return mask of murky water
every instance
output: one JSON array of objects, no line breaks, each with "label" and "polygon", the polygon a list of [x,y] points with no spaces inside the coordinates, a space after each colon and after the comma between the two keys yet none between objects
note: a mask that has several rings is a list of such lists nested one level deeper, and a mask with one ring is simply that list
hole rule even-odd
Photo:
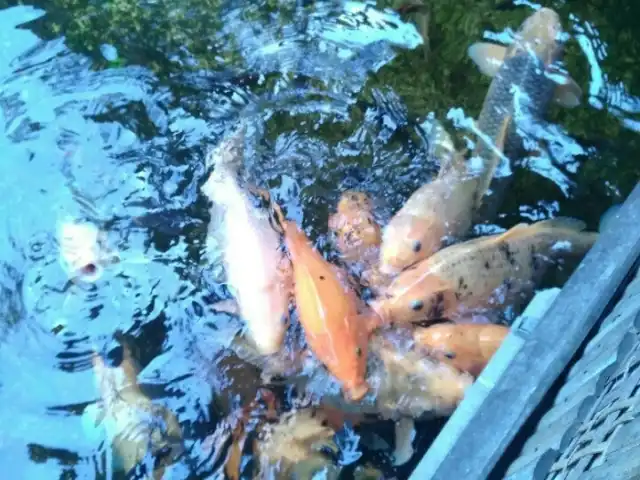
[{"label": "murky water", "polygon": [[[106,433],[86,419],[86,409],[98,399],[91,360],[93,350],[115,352],[114,331],[126,332],[142,370],[138,379],[154,402],[176,413],[188,451],[166,472],[169,478],[221,478],[222,469],[204,440],[234,405],[244,405],[255,398],[258,370],[229,361],[218,365],[230,319],[212,312],[209,305],[227,294],[203,254],[209,217],[199,187],[205,179],[204,154],[234,128],[241,115],[249,120],[247,168],[256,183],[269,187],[291,218],[301,223],[320,248],[328,250],[325,240],[327,217],[342,190],[357,187],[372,193],[380,220],[387,220],[413,190],[437,172],[437,163],[428,158],[420,124],[431,111],[453,131],[461,118],[477,116],[488,83],[461,54],[487,28],[496,35],[516,29],[530,8],[493,10],[481,20],[484,6],[468,7],[465,14],[438,6],[431,20],[429,58],[424,58],[422,37],[412,20],[361,2],[236,2],[222,3],[192,0],[175,7],[173,2],[99,2],[89,5],[55,1],[44,10],[26,5],[0,9],[0,183],[4,197],[0,207],[0,308],[2,312],[0,356],[0,460],[8,478],[121,478],[124,473],[114,471]],[[577,216],[596,229],[599,217],[611,204],[622,201],[639,177],[637,140],[639,80],[622,57],[636,61],[640,38],[627,24],[607,24],[594,0],[587,9],[568,2],[559,13],[574,39],[567,52],[567,67],[587,93],[580,108],[569,112],[553,110],[541,135],[549,154],[517,165],[514,185],[498,221],[502,227],[555,214]],[[95,284],[73,284],[59,262],[56,228],[66,219],[93,222],[107,233],[107,242],[121,257]],[[394,473],[385,455],[365,450],[361,461],[375,464],[387,474],[405,478],[419,457]],[[435,426],[421,429],[415,447],[426,448]]]}]

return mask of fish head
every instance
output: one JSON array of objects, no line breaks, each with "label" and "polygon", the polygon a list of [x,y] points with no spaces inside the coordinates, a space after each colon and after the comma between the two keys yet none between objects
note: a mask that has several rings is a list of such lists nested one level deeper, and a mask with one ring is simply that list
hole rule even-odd
[{"label": "fish head", "polygon": [[377,256],[377,249],[381,242],[381,230],[378,224],[369,215],[365,214],[356,217],[346,218],[342,228],[336,232],[336,246],[346,260],[354,261],[364,259],[367,257]]},{"label": "fish head", "polygon": [[456,308],[455,291],[448,282],[444,281],[436,275],[430,274],[422,274],[420,265],[404,271],[398,276],[384,292],[382,296],[371,303],[371,307],[380,317],[385,324],[405,324],[424,320],[444,318]]},{"label": "fish head", "polygon": [[384,229],[380,254],[380,268],[381,272],[389,275],[396,274],[433,254],[440,248],[445,228],[440,220],[432,217],[419,217],[411,215],[395,216]]},{"label": "fish head", "polygon": [[439,360],[450,364],[455,367],[457,366],[455,361],[461,352],[457,351],[455,343],[453,339],[456,327],[452,324],[438,324],[425,328],[417,328],[414,332],[414,340],[419,347],[426,349],[429,355]]},{"label": "fish head", "polygon": [[381,230],[373,215],[371,202],[365,193],[354,191],[347,191],[342,196],[338,204],[337,211],[329,218],[329,228],[336,236],[337,247],[347,260],[357,260],[377,248],[381,242]]},{"label": "fish head", "polygon": [[[341,368],[347,367],[343,371],[342,380],[342,385],[343,391],[347,400],[355,402],[362,400],[371,388],[365,378],[367,366],[368,348],[368,336],[365,332],[364,325],[363,328],[359,328],[356,336],[355,351],[355,355],[350,355],[345,357],[345,361],[341,362]],[[351,319],[349,321],[356,322],[360,319]]]},{"label": "fish head", "polygon": [[373,207],[370,198],[366,193],[353,190],[348,190],[342,194],[338,203],[337,208],[338,213],[347,213],[354,210],[357,211],[362,211],[371,212]]},{"label": "fish head", "polygon": [[92,223],[80,223],[72,221],[65,221],[60,226],[58,232],[58,241],[60,249],[60,260],[64,269],[72,280],[92,283],[101,278],[105,268],[120,261],[119,255],[107,246],[105,233]]},{"label": "fish head", "polygon": [[560,36],[563,31],[559,15],[553,10],[549,8],[540,8],[524,21],[518,33],[519,42],[535,52],[537,56],[545,61],[545,64],[549,64],[555,59],[558,51],[562,48],[560,42]]}]

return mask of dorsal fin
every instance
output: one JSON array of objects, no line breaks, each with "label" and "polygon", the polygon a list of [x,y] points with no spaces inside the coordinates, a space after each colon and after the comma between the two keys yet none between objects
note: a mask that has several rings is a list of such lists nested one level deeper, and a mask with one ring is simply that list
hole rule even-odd
[{"label": "dorsal fin", "polygon": [[509,240],[515,237],[519,237],[525,232],[529,233],[529,229],[535,226],[535,224],[519,223],[511,228],[502,234],[498,234],[492,238],[496,242],[500,241]]},{"label": "dorsal fin", "polygon": [[554,218],[541,221],[531,225],[535,227],[554,228],[558,228],[576,231],[578,232],[586,229],[586,223],[583,221],[575,218],[569,217],[561,217],[563,216]]}]

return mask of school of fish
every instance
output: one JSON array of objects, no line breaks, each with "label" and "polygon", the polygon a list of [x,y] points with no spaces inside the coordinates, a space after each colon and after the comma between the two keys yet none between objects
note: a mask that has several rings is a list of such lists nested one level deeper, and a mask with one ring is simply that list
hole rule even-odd
[{"label": "school of fish", "polygon": [[[317,446],[333,448],[333,434],[348,421],[352,426],[370,420],[371,415],[397,422],[395,464],[403,464],[412,456],[413,420],[426,415],[449,416],[510,333],[508,326],[487,320],[508,308],[522,309],[549,268],[571,257],[578,261],[595,244],[599,233],[586,231],[584,222],[564,216],[515,226],[501,233],[471,237],[471,226],[494,217],[510,182],[504,172],[510,161],[526,153],[519,131],[523,114],[535,119],[542,118],[553,100],[566,108],[580,105],[581,88],[557,65],[563,54],[560,19],[555,11],[542,7],[525,20],[509,46],[486,43],[473,44],[467,53],[481,71],[493,79],[478,119],[470,124],[477,138],[474,148],[459,151],[444,126],[434,119],[428,126],[429,153],[441,166],[434,179],[418,188],[384,225],[376,215],[375,204],[365,191],[343,191],[326,225],[342,264],[329,262],[300,225],[290,219],[268,191],[244,179],[245,125],[223,138],[205,160],[209,175],[201,190],[208,200],[211,216],[208,235],[210,262],[219,251],[230,298],[222,299],[211,308],[238,317],[245,328],[231,348],[237,348],[238,356],[310,393],[312,404],[301,404],[297,410],[282,413],[274,394],[267,387],[256,393],[256,399],[229,414],[207,441],[213,450],[230,441],[232,445],[224,470],[229,478],[240,478],[249,418],[262,418],[250,426],[263,434],[254,446],[264,472],[285,461],[289,473],[298,464],[306,471],[334,468]],[[124,358],[119,367],[108,367],[102,355],[95,353],[93,363],[103,408],[96,423],[106,419],[121,470],[130,471],[149,452],[171,460],[182,451],[182,436],[175,416],[152,403],[138,386],[131,352],[124,346]],[[107,240],[95,226],[70,222],[60,227],[61,263],[73,281],[97,282],[113,257],[103,245]],[[167,426],[163,431],[144,421],[140,410],[162,416]],[[304,342],[287,341],[297,322],[301,328]],[[133,439],[118,434],[122,430],[137,432]],[[526,93],[525,100],[514,94],[515,90]]]}]

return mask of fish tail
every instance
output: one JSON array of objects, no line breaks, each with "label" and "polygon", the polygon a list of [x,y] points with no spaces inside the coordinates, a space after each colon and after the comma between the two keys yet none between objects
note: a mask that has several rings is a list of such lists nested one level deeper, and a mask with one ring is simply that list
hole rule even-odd
[{"label": "fish tail", "polygon": [[244,155],[244,145],[246,130],[246,126],[242,123],[235,132],[221,141],[211,152],[208,157],[206,163],[206,168],[224,168],[235,172],[242,166]]}]

